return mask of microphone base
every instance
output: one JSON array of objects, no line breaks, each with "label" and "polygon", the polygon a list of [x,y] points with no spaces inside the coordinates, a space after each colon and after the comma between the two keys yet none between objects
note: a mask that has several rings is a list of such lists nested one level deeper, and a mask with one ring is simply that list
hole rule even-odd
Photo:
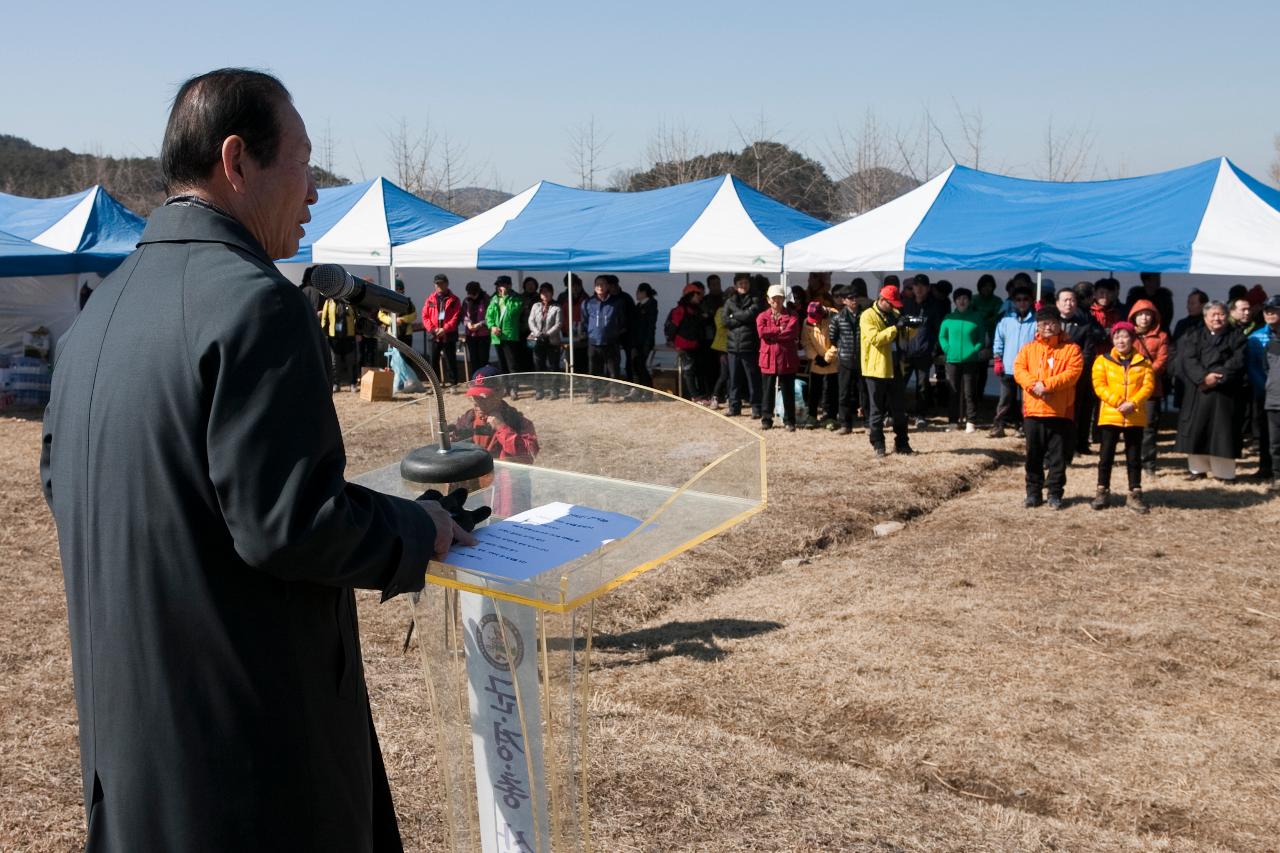
[{"label": "microphone base", "polygon": [[480,479],[493,473],[494,461],[490,453],[471,442],[452,442],[450,448],[444,449],[437,445],[429,445],[412,450],[401,460],[400,471],[403,480],[423,484],[448,484]]}]

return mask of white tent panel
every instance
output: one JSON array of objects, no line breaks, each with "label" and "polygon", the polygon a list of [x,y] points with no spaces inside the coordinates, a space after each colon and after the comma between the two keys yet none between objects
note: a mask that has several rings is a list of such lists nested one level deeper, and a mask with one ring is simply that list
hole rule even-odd
[{"label": "white tent panel", "polygon": [[[42,326],[49,329],[54,344],[69,329],[79,310],[79,284],[81,276],[74,274],[36,277],[0,277],[0,354],[10,355],[21,354],[24,334]],[[96,280],[96,276],[86,276]]]},{"label": "white tent panel", "polygon": [[670,271],[675,272],[695,272],[720,269],[756,269],[779,270],[782,259],[781,249],[764,236],[743,207],[732,180],[726,177],[703,213],[670,250]]},{"label": "white tent panel", "polygon": [[374,180],[367,191],[343,218],[312,245],[312,262],[348,264],[387,265],[391,256],[391,241],[386,222],[382,181]]},{"label": "white tent panel", "polygon": [[436,267],[471,270],[477,268],[480,248],[502,231],[506,224],[521,213],[541,187],[539,182],[491,209],[450,227],[400,246],[396,252],[397,267]]},{"label": "white tent panel", "polygon": [[1275,276],[1280,275],[1280,213],[1265,202],[1242,182],[1225,158],[1219,163],[1219,172],[1207,205],[1202,222],[1192,246],[1190,269],[1192,273]]},{"label": "white tent panel", "polygon": [[785,268],[790,271],[863,270],[888,270],[904,268],[907,243],[947,182],[954,167],[949,168],[917,189],[855,218],[787,245],[785,249]]},{"label": "white tent panel", "polygon": [[86,193],[85,197],[64,216],[40,234],[33,238],[32,242],[51,248],[67,252],[75,252],[79,249],[89,218],[93,211],[97,195],[101,191],[100,187],[94,187],[92,192]]}]

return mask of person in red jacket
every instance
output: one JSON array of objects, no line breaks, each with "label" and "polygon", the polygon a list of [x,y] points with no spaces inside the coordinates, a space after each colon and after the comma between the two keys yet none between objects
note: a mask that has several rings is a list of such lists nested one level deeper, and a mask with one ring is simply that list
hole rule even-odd
[{"label": "person in red jacket", "polygon": [[1142,440],[1141,457],[1144,474],[1151,478],[1156,475],[1158,420],[1167,386],[1165,378],[1171,354],[1170,336],[1163,328],[1165,322],[1154,302],[1146,299],[1140,299],[1133,304],[1128,316],[1128,322],[1136,326],[1134,348],[1150,362],[1155,379],[1155,390],[1144,405],[1146,418]]},{"label": "person in red jacket", "polygon": [[461,303],[457,296],[450,291],[448,277],[438,273],[434,278],[435,291],[425,299],[422,314],[425,342],[425,354],[427,359],[440,374],[439,378],[443,384],[452,385],[457,384],[457,353],[458,327],[461,314]]},{"label": "person in red jacket", "polygon": [[681,396],[701,404],[709,404],[697,367],[696,355],[704,336],[704,316],[700,307],[703,297],[703,285],[699,282],[691,282],[685,285],[681,298],[668,315],[664,327],[664,337],[676,351]]},{"label": "person in red jacket", "polygon": [[780,385],[783,399],[784,425],[787,431],[796,431],[795,398],[795,377],[799,367],[798,346],[800,328],[798,315],[785,305],[786,289],[781,284],[772,286],[767,290],[768,308],[759,314],[756,320],[757,331],[760,339],[759,366],[764,380],[763,389],[761,429],[770,429],[773,425],[774,401],[777,389]]}]

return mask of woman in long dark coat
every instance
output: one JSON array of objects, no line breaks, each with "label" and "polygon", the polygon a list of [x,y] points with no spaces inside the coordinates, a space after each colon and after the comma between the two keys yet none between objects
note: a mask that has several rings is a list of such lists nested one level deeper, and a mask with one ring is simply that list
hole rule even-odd
[{"label": "woman in long dark coat", "polygon": [[1244,405],[1246,401],[1245,376],[1245,336],[1227,322],[1227,309],[1223,303],[1214,301],[1204,307],[1204,325],[1189,331],[1178,344],[1178,372],[1186,383],[1187,391],[1179,417],[1176,451],[1188,454],[1189,478],[1202,480],[1210,471],[1218,480],[1234,480],[1235,462],[1242,450]]}]

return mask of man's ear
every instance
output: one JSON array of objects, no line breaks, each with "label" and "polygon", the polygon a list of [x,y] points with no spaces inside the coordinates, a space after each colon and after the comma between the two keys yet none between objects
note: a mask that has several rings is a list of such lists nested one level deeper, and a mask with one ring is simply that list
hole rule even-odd
[{"label": "man's ear", "polygon": [[244,171],[245,161],[248,155],[247,148],[243,139],[237,135],[231,135],[223,141],[221,149],[221,164],[224,175],[228,183],[235,192],[240,193],[246,192],[246,179]]}]

